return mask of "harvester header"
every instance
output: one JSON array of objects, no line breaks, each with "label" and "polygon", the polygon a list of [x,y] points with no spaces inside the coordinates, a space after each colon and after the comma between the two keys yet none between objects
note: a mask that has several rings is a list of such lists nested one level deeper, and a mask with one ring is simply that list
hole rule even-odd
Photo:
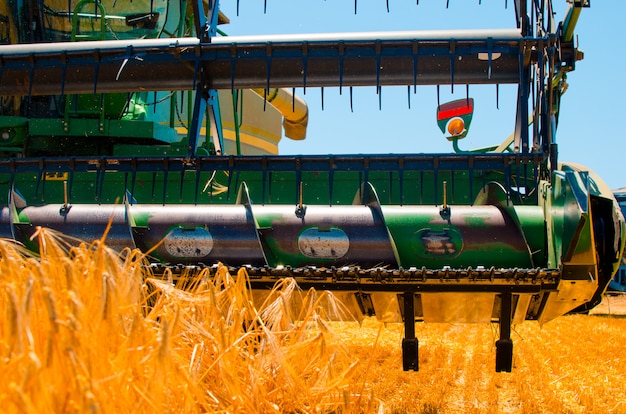
[{"label": "harvester header", "polygon": [[[572,43],[575,22],[589,1],[570,1],[563,23],[554,23],[553,1],[515,1],[511,28],[227,36],[217,25],[229,22],[216,1],[137,0],[123,4],[114,0],[43,0],[1,5],[0,18],[11,29],[0,36],[0,164],[0,234],[36,250],[32,237],[38,226],[50,227],[79,240],[97,240],[107,231],[107,243],[116,249],[137,248],[149,253],[153,272],[191,267],[212,268],[220,263],[233,268],[246,267],[254,293],[261,297],[281,278],[294,278],[301,287],[333,290],[359,319],[368,316],[404,323],[403,369],[418,370],[418,346],[414,322],[498,323],[501,337],[496,343],[496,371],[512,370],[511,326],[528,319],[544,323],[571,311],[586,311],[597,304],[619,265],[626,235],[624,220],[610,189],[591,171],[576,164],[558,162],[557,122],[567,74],[583,56]],[[305,138],[309,110],[295,89],[376,87],[404,85],[409,92],[423,86],[457,85],[469,92],[463,99],[433,105],[434,120],[453,147],[449,154],[278,155],[278,145],[283,135],[299,140]],[[474,151],[461,151],[457,141],[468,135],[475,108],[469,85],[516,86],[514,130],[504,142]]]}]

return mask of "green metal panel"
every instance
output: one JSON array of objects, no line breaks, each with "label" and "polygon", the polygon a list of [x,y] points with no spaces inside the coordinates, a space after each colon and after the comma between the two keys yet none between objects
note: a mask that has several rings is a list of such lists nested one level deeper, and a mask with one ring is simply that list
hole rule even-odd
[{"label": "green metal panel", "polygon": [[[68,123],[61,119],[31,118],[28,125],[28,132],[31,137],[39,138],[45,140],[52,137],[83,137],[123,138],[140,142],[147,139],[155,140],[161,143],[173,143],[179,141],[179,137],[174,129],[150,121],[107,119],[103,120],[86,118],[70,118]],[[141,147],[135,147],[132,151],[136,154],[141,152]]]},{"label": "green metal panel", "polygon": [[[414,266],[426,266],[430,268],[441,268],[448,266],[453,268],[482,267],[508,268],[513,267],[533,267],[529,251],[521,232],[510,217],[506,213],[494,206],[455,206],[449,207],[449,213],[445,214],[438,207],[422,208],[383,207],[386,222],[397,249],[400,263],[403,267]],[[529,216],[527,222],[531,223],[539,218]]]}]

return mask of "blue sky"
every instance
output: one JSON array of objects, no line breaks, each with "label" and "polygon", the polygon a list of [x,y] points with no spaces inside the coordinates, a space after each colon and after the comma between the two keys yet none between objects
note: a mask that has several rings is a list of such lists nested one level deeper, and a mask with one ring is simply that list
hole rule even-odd
[{"label": "blue sky", "polygon": [[[582,164],[597,172],[612,189],[626,186],[626,175],[621,163],[626,162],[626,129],[612,119],[626,117],[621,112],[624,86],[619,74],[626,63],[619,43],[623,17],[626,13],[626,2],[591,1],[591,8],[583,10],[576,31],[580,48],[585,52],[585,57],[568,76],[569,87],[563,98],[557,139],[560,160]],[[447,9],[445,0],[406,0],[389,0],[389,13],[384,0],[358,0],[356,16],[353,0],[267,0],[267,13],[263,11],[264,1],[240,0],[238,16],[235,0],[221,1],[221,9],[231,20],[230,24],[221,28],[230,35],[381,31],[406,30],[500,28],[514,27],[513,0],[481,0],[453,0],[449,0],[450,5]],[[338,88],[325,88],[323,99],[319,88],[296,89],[296,93],[307,101],[310,113],[307,140],[297,142],[284,138],[280,145],[281,154],[380,153],[411,153],[452,152],[452,147],[437,127],[436,118],[437,95],[435,86],[418,87],[416,95],[411,92],[411,108],[408,107],[407,87],[382,88],[382,109],[379,110],[379,98],[374,87],[353,88],[353,112],[350,107],[350,96],[347,87],[340,94]],[[459,145],[465,150],[499,143],[513,131],[516,88],[500,85],[497,101],[495,85],[470,86],[470,96],[475,99],[475,112],[469,134]],[[466,97],[465,85],[455,85],[453,94],[449,85],[440,87],[441,102]],[[566,0],[555,0],[556,20],[561,21],[567,7]]]}]

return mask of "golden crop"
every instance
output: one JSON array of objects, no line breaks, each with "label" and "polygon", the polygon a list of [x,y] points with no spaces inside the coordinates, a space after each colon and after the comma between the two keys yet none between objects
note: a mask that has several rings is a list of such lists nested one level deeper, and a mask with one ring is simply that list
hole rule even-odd
[{"label": "golden crop", "polygon": [[304,412],[448,412],[561,412],[584,413],[626,412],[626,359],[626,319],[591,316],[567,316],[541,327],[528,322],[515,329],[515,366],[511,375],[494,373],[494,342],[497,335],[490,325],[417,325],[417,335],[420,340],[420,372],[401,372],[402,325],[384,325],[372,319],[356,322],[327,322],[326,313],[341,314],[342,308],[330,292],[301,292],[292,280],[283,280],[262,303],[254,303],[244,270],[231,276],[225,268],[188,275],[174,287],[171,278],[155,279],[144,266],[144,256],[137,251],[113,252],[100,242],[72,247],[55,234],[42,228],[38,233],[40,256],[32,255],[13,242],[0,239],[0,408],[7,413],[87,412],[102,413],[185,412],[230,412],[235,413]]}]

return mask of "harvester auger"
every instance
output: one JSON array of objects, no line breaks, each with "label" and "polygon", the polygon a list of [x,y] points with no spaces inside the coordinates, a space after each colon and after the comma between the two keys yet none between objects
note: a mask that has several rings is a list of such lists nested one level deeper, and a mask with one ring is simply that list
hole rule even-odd
[{"label": "harvester auger", "polygon": [[[500,325],[500,338],[496,343],[496,371],[512,371],[511,325],[532,319],[543,323],[574,310],[585,310],[597,304],[618,266],[626,234],[625,222],[611,192],[591,170],[557,161],[556,123],[566,75],[582,56],[573,43],[573,26],[588,1],[571,1],[563,23],[554,24],[552,1],[514,1],[515,27],[510,29],[253,36],[219,36],[217,26],[228,19],[219,12],[219,1],[136,0],[125,5],[113,0],[24,0],[19,8],[10,1],[0,9],[0,48],[0,154],[0,178],[6,195],[0,217],[0,234],[34,248],[31,238],[37,226],[49,227],[86,241],[100,238],[110,222],[107,242],[113,248],[137,247],[152,254],[155,272],[167,266],[247,266],[252,289],[260,296],[282,278],[294,278],[301,287],[334,291],[358,317],[375,315],[387,321],[404,322],[403,369],[418,370],[418,344],[414,322],[494,322]],[[295,88],[407,85],[455,85],[517,84],[515,129],[510,142],[481,152],[438,154],[275,156],[276,142],[259,141],[272,126],[246,129],[245,105],[260,106],[273,125],[285,117],[285,128],[301,128],[306,121],[306,106],[292,93]],[[455,146],[466,132],[474,101],[468,98],[439,106],[438,121]]]}]

